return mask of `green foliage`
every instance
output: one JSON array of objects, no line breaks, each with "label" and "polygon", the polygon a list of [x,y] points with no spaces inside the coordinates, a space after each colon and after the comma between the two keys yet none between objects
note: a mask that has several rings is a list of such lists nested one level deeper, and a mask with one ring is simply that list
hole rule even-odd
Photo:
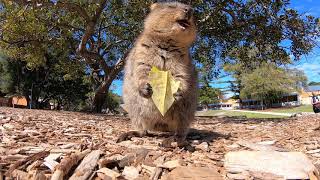
[{"label": "green foliage", "polygon": [[312,81],[308,84],[309,86],[320,85],[320,82],[316,82]]},{"label": "green foliage", "polygon": [[107,95],[105,96],[107,96],[106,100],[106,104],[105,105],[108,110],[114,113],[120,106],[120,103],[121,97],[118,95],[109,91]]},{"label": "green foliage", "polygon": [[202,105],[206,105],[210,104],[219,103],[220,101],[223,97],[221,90],[216,88],[213,88],[209,86],[204,86],[199,89],[199,103]]},{"label": "green foliage", "polygon": [[[105,95],[106,99],[103,105],[103,107],[107,112],[116,113],[117,113],[118,108],[120,107],[121,97],[118,95],[110,91]],[[82,111],[86,111],[91,112],[92,110],[92,106],[94,99],[95,93],[94,91],[90,91],[90,92],[86,94],[87,100],[86,99],[86,104],[80,104],[82,105],[78,108]],[[90,84],[90,81],[86,81],[89,82]]]},{"label": "green foliage", "polygon": [[[289,0],[272,1],[268,0],[262,1],[255,0],[251,1],[218,0],[214,2],[210,0],[196,0],[191,3],[195,10],[195,15],[198,22],[199,37],[191,52],[197,62],[199,68],[210,80],[220,69],[216,68],[221,65],[220,60],[227,61],[241,61],[245,63],[255,61],[273,61],[279,63],[290,63],[289,55],[292,54],[297,60],[302,55],[310,52],[315,43],[315,39],[319,37],[318,24],[319,20],[311,16],[303,16],[295,10],[288,7]],[[26,60],[30,67],[44,64],[43,51],[49,43],[56,46],[66,47],[65,44],[71,40],[74,44],[69,47],[75,52],[88,24],[81,14],[86,12],[90,18],[94,16],[101,3],[89,1],[76,0],[69,3],[81,9],[82,13],[74,9],[66,8],[66,3],[62,5],[39,5],[30,3],[29,6],[6,1],[2,3],[4,9],[0,13],[0,17],[7,20],[2,22],[2,41],[2,47],[6,47],[9,56]],[[107,2],[98,20],[91,38],[87,43],[88,50],[93,53],[97,53],[102,56],[111,68],[133,43],[134,39],[142,29],[142,20],[148,12],[151,1],[121,1],[113,0]],[[101,71],[105,71],[98,60],[93,58],[95,66],[100,66]],[[188,0],[181,2],[190,3]],[[11,48],[7,47],[8,42]]]},{"label": "green foliage", "polygon": [[296,70],[289,70],[277,67],[275,64],[270,63],[268,64],[265,63],[258,67],[250,73],[242,73],[241,79],[242,87],[240,93],[240,97],[244,99],[252,99],[259,100],[263,102],[271,101],[280,97],[285,94],[291,93],[296,91],[300,91],[302,84],[305,84],[306,80],[305,76],[296,72]]},{"label": "green foliage", "polygon": [[47,60],[45,65],[36,69],[29,70],[24,62],[8,59],[0,61],[0,68],[2,64],[2,71],[0,71],[0,91],[10,95],[11,94],[17,94],[25,96],[31,101],[30,97],[32,91],[32,102],[33,108],[41,108],[48,107],[48,102],[56,101],[58,106],[64,106],[64,109],[68,110],[76,110],[77,105],[86,99],[86,94],[89,90],[89,85],[82,80],[85,75],[82,68],[78,67],[78,72],[74,67],[73,70],[79,73],[77,74],[78,75],[68,79],[63,78],[69,73],[62,68],[65,64],[61,64],[54,57],[47,55]]},{"label": "green foliage", "polygon": [[[242,63],[249,67],[254,62],[267,62],[272,61],[278,64],[291,63],[289,56],[291,54],[298,60],[304,54],[309,53],[316,43],[314,38],[319,37],[318,19],[311,16],[303,16],[293,9],[288,7],[290,0],[284,0],[275,1],[267,0],[261,1],[255,0],[249,1],[219,0],[215,1],[207,0],[192,1],[193,6],[196,8],[196,16],[199,21],[198,25],[199,29],[199,37],[194,47],[194,51],[193,55],[199,63],[199,67],[201,71],[208,75],[209,79],[218,72],[219,74],[221,65],[225,62],[238,63]],[[191,2],[187,0],[185,0],[186,3]]]},{"label": "green foliage", "polygon": [[11,92],[14,91],[14,83],[13,85],[14,74],[10,73],[10,68],[9,70],[10,65],[7,60],[3,59],[1,59],[0,64],[0,90],[1,92],[6,94]]},{"label": "green foliage", "polygon": [[[0,47],[8,57],[15,60],[24,61],[28,69],[41,69],[47,65],[48,55],[59,57],[59,66],[63,72],[59,74],[65,80],[71,80],[79,75],[80,71],[88,72],[93,76],[98,74],[99,78],[94,78],[94,93],[107,93],[113,80],[121,77],[122,60],[126,53],[133,45],[134,40],[142,30],[143,20],[149,10],[152,0],[142,1],[136,1],[102,0],[98,2],[81,0],[65,1],[30,1],[0,1]],[[275,1],[265,0],[238,1],[234,0],[198,0],[192,1],[182,0],[180,1],[194,6],[198,29],[198,38],[192,49],[191,54],[204,79],[209,81],[221,71],[221,67],[226,63],[232,65],[234,69],[229,71],[235,76],[236,81],[231,85],[231,89],[239,95],[242,88],[242,74],[251,72],[263,62],[273,62],[278,65],[291,63],[290,54],[297,60],[304,54],[310,53],[319,35],[319,20],[315,17],[301,15],[295,10],[288,7],[290,0],[279,0]],[[79,67],[86,68],[79,71]]]}]

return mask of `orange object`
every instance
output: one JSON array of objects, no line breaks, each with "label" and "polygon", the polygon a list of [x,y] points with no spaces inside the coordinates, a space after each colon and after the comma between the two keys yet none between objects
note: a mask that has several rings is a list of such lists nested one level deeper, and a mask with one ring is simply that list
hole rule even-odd
[{"label": "orange object", "polygon": [[27,107],[27,99],[23,96],[12,96],[11,98],[10,96],[9,102],[10,106],[15,107]]}]

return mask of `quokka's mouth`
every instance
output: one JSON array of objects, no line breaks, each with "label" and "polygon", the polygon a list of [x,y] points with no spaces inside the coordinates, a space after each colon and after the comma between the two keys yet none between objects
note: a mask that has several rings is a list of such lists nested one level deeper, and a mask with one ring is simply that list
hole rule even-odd
[{"label": "quokka's mouth", "polygon": [[177,20],[177,23],[182,27],[180,28],[185,29],[189,27],[190,26],[190,22],[188,20],[184,19],[180,20]]}]

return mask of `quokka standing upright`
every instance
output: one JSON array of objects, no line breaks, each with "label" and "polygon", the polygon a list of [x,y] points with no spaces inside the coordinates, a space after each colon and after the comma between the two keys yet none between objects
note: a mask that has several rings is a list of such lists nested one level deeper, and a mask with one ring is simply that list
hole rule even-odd
[{"label": "quokka standing upright", "polygon": [[[133,136],[144,136],[148,130],[157,131],[167,131],[174,132],[174,139],[179,143],[184,143],[190,125],[193,120],[197,104],[197,74],[191,59],[189,51],[190,47],[196,39],[196,27],[194,21],[192,8],[190,6],[176,2],[168,3],[156,3],[151,5],[151,11],[144,21],[144,29],[136,41],[133,48],[128,55],[125,67],[125,74],[123,88],[123,99],[125,104],[125,108],[132,122],[133,131],[121,135],[118,142],[129,138]],[[154,66],[163,71],[170,71],[175,80],[180,81],[180,87],[177,93],[174,94],[175,101],[164,117],[160,114],[151,98],[153,92],[148,78],[150,70]]]}]

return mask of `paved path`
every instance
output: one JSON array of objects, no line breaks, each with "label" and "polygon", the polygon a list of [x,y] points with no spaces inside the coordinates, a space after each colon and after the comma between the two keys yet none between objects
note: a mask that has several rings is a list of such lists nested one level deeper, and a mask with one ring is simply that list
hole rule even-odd
[{"label": "paved path", "polygon": [[295,113],[283,113],[269,112],[255,111],[241,110],[230,110],[228,111],[243,112],[249,113],[264,114],[274,115],[283,116],[287,116],[289,117],[293,115]]}]

